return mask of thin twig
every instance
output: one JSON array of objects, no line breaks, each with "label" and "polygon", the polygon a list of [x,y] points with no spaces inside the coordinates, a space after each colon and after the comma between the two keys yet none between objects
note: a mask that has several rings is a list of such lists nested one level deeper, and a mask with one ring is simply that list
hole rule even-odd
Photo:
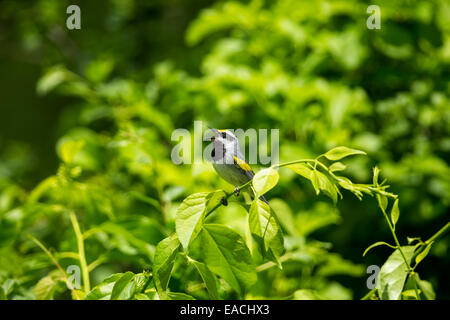
[{"label": "thin twig", "polygon": [[[49,257],[53,263],[59,270],[62,274],[64,279],[67,285],[68,278],[67,274],[61,266],[56,259],[48,249],[37,239],[31,235],[29,233],[28,237],[42,249]],[[75,289],[71,288],[72,289],[69,288],[72,292],[78,301],[80,298],[78,295],[78,294]]]},{"label": "thin twig", "polygon": [[84,246],[84,240],[75,214],[72,210],[70,213],[70,217],[75,233],[77,241],[78,251],[79,258],[83,276],[83,280],[85,293],[88,293],[90,290],[89,269],[86,260]]}]

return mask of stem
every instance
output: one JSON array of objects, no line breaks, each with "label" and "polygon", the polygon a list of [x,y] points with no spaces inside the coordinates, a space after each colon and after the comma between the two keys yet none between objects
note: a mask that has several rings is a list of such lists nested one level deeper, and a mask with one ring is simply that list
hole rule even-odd
[{"label": "stem", "polygon": [[416,276],[418,274],[413,271],[409,276],[413,278],[414,289],[415,291],[417,300],[420,300],[420,298],[418,290],[418,280]]},{"label": "stem", "polygon": [[[287,166],[292,164],[308,162],[314,162],[314,166],[313,169],[315,170],[317,165],[318,165],[324,169],[331,177],[338,181],[339,181],[339,178],[331,171],[330,171],[328,167],[318,160],[321,156],[317,157],[319,158],[313,159],[302,159],[289,162],[273,166],[274,167],[282,167]],[[371,185],[362,185],[370,190],[375,193],[384,195],[384,196],[396,199],[397,197],[396,195],[385,192],[382,190]]]},{"label": "stem", "polygon": [[92,262],[92,264],[91,262],[88,266],[89,273],[90,272],[96,268],[104,262],[106,261],[106,258],[101,256],[102,257],[100,257]]},{"label": "stem", "polygon": [[[275,168],[278,167],[278,168],[286,166],[293,164],[299,163],[310,162],[316,162],[316,160],[312,159],[299,159],[301,160],[297,160],[288,162],[281,164],[276,165],[272,166]],[[321,164],[320,161],[319,163]]]},{"label": "stem", "polygon": [[[409,261],[407,260],[396,235],[395,230],[390,221],[389,218],[386,213],[385,209],[380,205],[380,207],[387,222],[397,247],[407,267],[408,273],[411,277],[413,270],[410,265]],[[416,285],[414,281],[415,287],[415,291],[417,300],[420,300],[419,295]]]},{"label": "stem", "polygon": [[70,213],[70,217],[75,233],[77,241],[79,259],[82,271],[83,276],[84,288],[86,295],[90,290],[89,271],[88,266],[86,260],[84,246],[84,240],[75,214],[72,210]]},{"label": "stem", "polygon": [[[31,235],[28,235],[29,238],[35,243],[48,255],[51,260],[59,270],[62,274],[65,282],[67,283],[68,278],[66,273],[64,270],[53,255],[52,254],[40,241]],[[78,295],[78,294],[75,289],[70,289],[73,293],[77,300],[80,300],[80,298]]]},{"label": "stem", "polygon": [[[262,272],[263,271],[273,267],[277,265],[274,262],[270,261],[268,262],[263,264],[256,267],[256,271],[258,272]],[[294,255],[290,253],[286,253],[286,254],[279,258],[279,262],[281,263],[285,261],[286,261]]]},{"label": "stem", "polygon": [[[223,204],[220,202],[215,206],[212,209],[206,213],[204,218],[208,217],[211,213],[221,206]],[[247,187],[251,184],[252,180],[250,180],[244,184],[238,188],[241,190]],[[227,200],[230,196],[234,194],[234,192],[232,192],[225,195],[227,196],[223,197]]]},{"label": "stem", "polygon": [[431,237],[429,239],[425,241],[425,244],[428,244],[433,241],[447,231],[450,227],[450,222],[449,222],[444,226]]},{"label": "stem", "polygon": [[[450,222],[449,222],[445,225],[432,236],[422,244],[422,246],[418,249],[413,258],[417,257],[427,246],[429,244],[434,241],[440,236],[448,230],[450,226]],[[417,265],[417,264],[413,267],[413,269],[414,271]]]},{"label": "stem", "polygon": [[376,290],[376,288],[371,289],[366,295],[365,295],[360,299],[362,300],[368,300]]}]

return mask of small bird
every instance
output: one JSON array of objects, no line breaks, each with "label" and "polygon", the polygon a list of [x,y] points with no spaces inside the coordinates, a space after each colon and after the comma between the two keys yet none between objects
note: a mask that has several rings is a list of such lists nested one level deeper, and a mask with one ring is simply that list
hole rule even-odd
[{"label": "small bird", "polygon": [[[221,130],[210,128],[214,134],[211,140],[213,143],[213,149],[211,153],[212,164],[216,172],[226,181],[236,187],[235,190],[236,195],[239,195],[239,187],[251,180],[255,175],[252,169],[245,159],[240,150],[239,142],[236,136],[229,130]],[[267,202],[263,195],[259,198],[266,203]]]}]

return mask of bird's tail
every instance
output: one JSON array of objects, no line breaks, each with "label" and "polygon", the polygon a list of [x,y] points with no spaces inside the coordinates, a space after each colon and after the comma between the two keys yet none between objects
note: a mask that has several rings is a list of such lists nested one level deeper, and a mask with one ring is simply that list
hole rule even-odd
[{"label": "bird's tail", "polygon": [[260,196],[260,198],[259,199],[266,203],[267,205],[268,203],[264,196]]},{"label": "bird's tail", "polygon": [[[246,204],[251,204],[254,198],[255,200],[256,198],[256,193],[252,186],[251,190],[244,190],[244,196]],[[268,204],[268,202],[264,196],[262,194],[259,198],[259,199],[267,204]]]}]

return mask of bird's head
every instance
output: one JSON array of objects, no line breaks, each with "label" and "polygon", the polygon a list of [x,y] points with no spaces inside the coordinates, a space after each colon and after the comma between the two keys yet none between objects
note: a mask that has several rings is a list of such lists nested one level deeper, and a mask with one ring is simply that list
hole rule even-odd
[{"label": "bird's head", "polygon": [[231,131],[227,130],[220,130],[210,127],[210,129],[213,133],[213,136],[210,138],[213,143],[213,149],[211,155],[214,160],[222,159],[225,154],[232,155],[236,155],[239,151],[239,142],[237,138]]},{"label": "bird's head", "polygon": [[211,141],[217,141],[223,143],[221,144],[226,144],[238,142],[238,140],[237,138],[231,131],[227,130],[221,130],[213,128],[211,128],[209,129],[213,132],[213,136],[211,137]]}]

